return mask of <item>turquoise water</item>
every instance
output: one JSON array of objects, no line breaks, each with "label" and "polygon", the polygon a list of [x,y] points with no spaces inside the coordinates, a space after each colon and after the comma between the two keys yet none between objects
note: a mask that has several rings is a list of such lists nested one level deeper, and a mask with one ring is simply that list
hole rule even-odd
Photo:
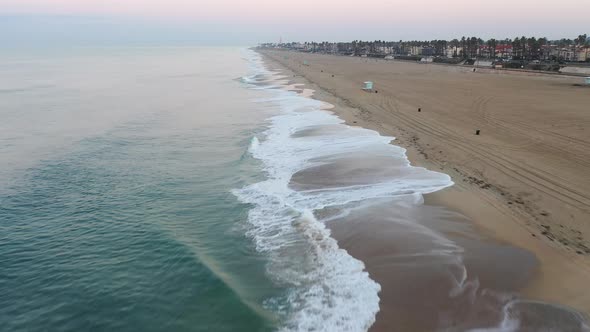
[{"label": "turquoise water", "polygon": [[248,73],[248,63],[244,58],[244,50],[196,48],[138,48],[134,49],[86,49],[64,52],[48,52],[37,55],[13,53],[3,55],[0,67],[0,156],[0,295],[0,330],[9,331],[164,331],[265,331],[275,328],[277,317],[263,302],[285,291],[269,280],[265,270],[265,257],[256,251],[244,228],[249,206],[238,201],[230,191],[263,178],[259,164],[246,153],[251,137],[264,128],[264,120],[273,110],[251,102],[253,98],[264,97],[264,92],[247,89],[236,79]]}]

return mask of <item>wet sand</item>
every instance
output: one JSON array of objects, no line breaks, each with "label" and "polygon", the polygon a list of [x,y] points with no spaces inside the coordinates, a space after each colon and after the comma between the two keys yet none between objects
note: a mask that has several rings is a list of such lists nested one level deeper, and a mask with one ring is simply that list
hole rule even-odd
[{"label": "wet sand", "polygon": [[[382,285],[381,308],[374,330],[430,331],[434,324],[450,324],[461,330],[469,328],[473,322],[496,322],[501,312],[480,314],[478,308],[506,301],[507,294],[518,291],[525,298],[542,300],[571,306],[586,313],[590,312],[590,295],[586,286],[590,278],[590,266],[585,255],[588,213],[583,198],[579,197],[577,204],[563,204],[570,196],[569,191],[585,194],[585,163],[579,161],[590,149],[584,150],[586,115],[576,109],[587,97],[578,91],[564,91],[572,87],[568,78],[519,77],[506,89],[525,88],[525,95],[536,85],[557,86],[559,91],[549,95],[552,99],[568,97],[571,103],[562,102],[562,128],[580,126],[579,137],[557,157],[546,150],[564,149],[563,140],[555,138],[556,133],[543,138],[540,130],[532,130],[536,123],[529,113],[514,123],[526,122],[522,139],[517,139],[518,130],[503,122],[476,123],[481,114],[455,113],[445,120],[446,113],[429,116],[427,121],[415,121],[415,110],[410,111],[407,98],[421,98],[424,109],[449,107],[450,102],[458,109],[468,104],[490,84],[497,90],[498,79],[510,82],[514,78],[495,75],[492,82],[485,82],[491,75],[473,76],[454,67],[394,62],[394,68],[400,71],[392,75],[390,62],[327,56],[289,53],[286,60],[283,51],[275,54],[266,52],[268,62],[290,75],[298,75],[292,80],[317,90],[314,97],[334,104],[336,113],[350,124],[377,130],[382,133],[399,137],[395,143],[408,149],[408,155],[413,164],[450,174],[457,185],[437,193],[426,195],[427,204],[411,215],[436,231],[447,234],[466,248],[465,264],[471,276],[479,283],[477,289],[503,295],[482,297],[480,304],[470,307],[460,300],[448,302],[448,291],[435,274],[429,279],[424,272],[436,265],[425,264],[400,274],[397,256],[400,250],[412,248],[407,240],[400,246],[393,239],[399,239],[400,226],[390,220],[393,215],[386,204],[381,212],[350,219],[328,222],[335,239],[354,256],[364,261],[372,277]],[[522,320],[528,323],[531,331],[536,330],[533,322],[546,322],[542,317],[551,317],[567,327],[572,318],[570,312],[543,304],[519,302],[512,308],[526,306]],[[576,168],[574,172],[552,178],[546,174],[545,191],[521,178],[532,179],[540,168],[546,173],[560,164],[554,161],[576,152],[579,156],[561,170],[566,173]],[[309,173],[294,176],[293,183],[307,189],[332,183],[334,179],[305,184],[305,180],[326,172],[319,168]],[[359,84],[367,74],[381,76],[379,93],[374,95],[359,91]],[[476,126],[486,132],[494,132],[499,128],[499,133],[474,142],[467,129]],[[562,182],[570,189],[560,192],[549,183],[579,175],[579,181]],[[441,305],[455,308],[441,316],[427,310]],[[423,70],[429,68],[424,75],[431,75],[422,86],[416,76],[416,70]],[[448,97],[462,89],[467,89],[461,100]],[[536,165],[527,173],[523,158]],[[310,59],[311,66],[301,66],[302,58]],[[424,295],[412,297],[408,287]],[[437,299],[427,303],[425,295],[434,295]],[[398,84],[403,87],[399,93],[392,88]],[[528,130],[539,136],[526,138]],[[536,108],[547,111],[549,106],[545,104]],[[540,112],[536,117],[547,116],[547,112]],[[556,142],[545,147],[546,140]],[[520,167],[511,170],[517,160]],[[538,316],[539,311],[553,313]],[[507,91],[494,91],[497,96]],[[433,84],[441,91],[433,92]],[[402,323],[407,328],[397,329]],[[561,218],[569,212],[569,218]]]},{"label": "wet sand", "polygon": [[[582,331],[583,316],[571,309],[547,303],[531,301],[519,294],[532,279],[540,264],[533,253],[495,240],[477,231],[470,220],[459,213],[442,206],[423,204],[423,197],[410,189],[405,193],[401,192],[393,197],[351,203],[344,206],[328,208],[316,212],[317,218],[327,224],[340,247],[344,248],[354,257],[363,261],[372,278],[381,285],[379,314],[370,331],[465,331],[485,328],[489,329],[518,327],[518,331]],[[399,158],[371,152],[332,156],[327,160],[316,160],[322,164],[296,172],[291,179],[290,187],[301,192],[343,190],[356,186],[373,185],[395,179],[414,180],[409,176],[415,168],[411,168]]]},{"label": "wet sand", "polygon": [[[532,253],[515,247],[499,243],[477,233],[466,218],[443,207],[430,205],[410,207],[390,202],[382,206],[354,214],[342,220],[333,220],[329,224],[335,238],[354,256],[364,261],[372,277],[382,286],[380,310],[371,331],[465,331],[478,328],[494,328],[518,325],[518,331],[582,331],[580,323],[581,316],[566,308],[538,302],[530,302],[517,294],[529,281],[537,267],[538,262]],[[443,254],[429,253],[432,248],[431,238],[413,225],[407,224],[408,219],[446,236],[464,249],[461,262]],[[460,263],[465,265],[467,278],[462,287],[457,287],[456,281],[461,279]]]}]

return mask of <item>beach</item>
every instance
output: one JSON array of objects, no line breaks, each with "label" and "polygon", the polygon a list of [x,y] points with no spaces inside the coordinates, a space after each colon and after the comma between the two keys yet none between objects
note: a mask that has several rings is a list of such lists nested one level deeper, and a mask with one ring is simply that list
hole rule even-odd
[{"label": "beach", "polygon": [[[381,305],[373,331],[392,330],[392,325],[424,308],[425,295],[416,297],[416,310],[400,313],[400,307],[412,308],[404,291],[403,282],[412,279],[426,294],[433,295],[440,284],[436,279],[416,281],[429,273],[422,270],[448,262],[426,262],[400,276],[399,253],[412,245],[399,246],[396,237],[406,233],[405,239],[415,239],[416,232],[405,230],[394,219],[411,216],[425,227],[446,235],[465,250],[465,265],[478,276],[476,285],[471,285],[482,306],[489,306],[481,289],[500,289],[506,292],[517,292],[530,301],[541,301],[571,307],[585,314],[590,313],[590,294],[586,286],[590,276],[590,224],[588,220],[590,205],[590,134],[587,129],[590,122],[590,88],[579,86],[580,78],[563,76],[497,71],[464,67],[278,51],[261,51],[269,67],[279,70],[293,82],[314,90],[314,98],[334,105],[332,111],[349,125],[375,130],[384,135],[396,137],[394,144],[406,149],[412,165],[448,174],[455,184],[445,189],[424,195],[425,205],[417,211],[407,206],[390,211],[392,204],[384,204],[364,215],[362,211],[328,223],[334,237],[342,248],[365,263],[370,276],[381,285]],[[444,321],[451,327],[454,319],[461,319],[465,329],[471,328],[470,318],[454,317],[451,311],[444,318],[438,317],[407,319],[405,330],[428,330]],[[499,320],[492,315],[472,315],[477,322]],[[320,170],[300,178],[324,178],[329,172]],[[364,81],[375,82],[374,92],[361,90]],[[457,312],[464,312],[465,302],[453,300]],[[530,302],[526,312],[542,312]],[[558,311],[550,311],[553,318],[564,316]],[[375,215],[393,217],[390,223]],[[451,303],[441,295],[441,306]],[[327,185],[318,180],[306,185]],[[470,262],[468,253],[476,253]],[[401,295],[403,304],[396,302]]]}]

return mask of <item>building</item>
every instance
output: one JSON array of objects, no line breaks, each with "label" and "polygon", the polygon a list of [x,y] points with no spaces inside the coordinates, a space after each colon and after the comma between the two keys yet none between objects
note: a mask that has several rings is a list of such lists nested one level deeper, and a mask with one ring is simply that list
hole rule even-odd
[{"label": "building", "polygon": [[575,56],[576,61],[582,62],[589,61],[590,59],[590,47],[578,47],[577,51],[576,52],[576,58]]},{"label": "building", "polygon": [[495,57],[495,53],[493,49],[487,45],[480,45],[477,51],[477,55],[478,57],[489,58],[493,58]]},{"label": "building", "polygon": [[462,47],[448,47],[446,50],[446,57],[450,58],[457,57],[461,56],[463,50]]},{"label": "building", "polygon": [[422,55],[423,46],[411,46],[409,52],[409,54],[414,56],[421,55]]},{"label": "building", "polygon": [[429,57],[436,55],[436,50],[434,47],[430,46],[427,46],[422,48],[421,55]]},{"label": "building", "polygon": [[502,45],[497,45],[495,51],[495,56],[493,57],[498,57],[504,59],[512,59],[513,55],[513,49],[512,45],[504,44],[500,44]]}]

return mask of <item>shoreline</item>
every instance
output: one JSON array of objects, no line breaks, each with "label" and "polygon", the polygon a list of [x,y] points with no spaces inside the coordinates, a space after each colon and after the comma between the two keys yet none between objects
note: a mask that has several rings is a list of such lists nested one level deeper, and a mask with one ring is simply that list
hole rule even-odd
[{"label": "shoreline", "polygon": [[[526,298],[562,304],[576,309],[587,315],[590,313],[590,295],[584,293],[585,285],[590,275],[590,266],[587,256],[571,250],[564,250],[563,246],[556,246],[554,242],[529,223],[525,213],[511,208],[506,202],[506,195],[511,193],[493,189],[494,183],[471,176],[468,171],[439,159],[429,158],[429,150],[422,148],[427,137],[390,121],[376,121],[373,117],[374,111],[361,106],[359,101],[368,96],[361,95],[356,99],[346,99],[338,96],[338,90],[331,88],[324,80],[319,86],[309,75],[310,68],[281,63],[281,56],[286,54],[291,57],[292,53],[282,52],[273,56],[263,52],[259,52],[272,69],[280,68],[293,83],[304,83],[306,88],[316,90],[312,98],[327,102],[335,106],[331,111],[351,125],[375,130],[383,135],[396,137],[395,144],[406,149],[407,156],[413,165],[443,172],[450,175],[455,182],[454,186],[425,196],[426,204],[444,206],[469,218],[476,229],[500,242],[524,249],[534,254],[540,263],[532,280],[520,293]],[[283,57],[284,63],[289,60]],[[411,64],[418,67],[424,65]]]}]

